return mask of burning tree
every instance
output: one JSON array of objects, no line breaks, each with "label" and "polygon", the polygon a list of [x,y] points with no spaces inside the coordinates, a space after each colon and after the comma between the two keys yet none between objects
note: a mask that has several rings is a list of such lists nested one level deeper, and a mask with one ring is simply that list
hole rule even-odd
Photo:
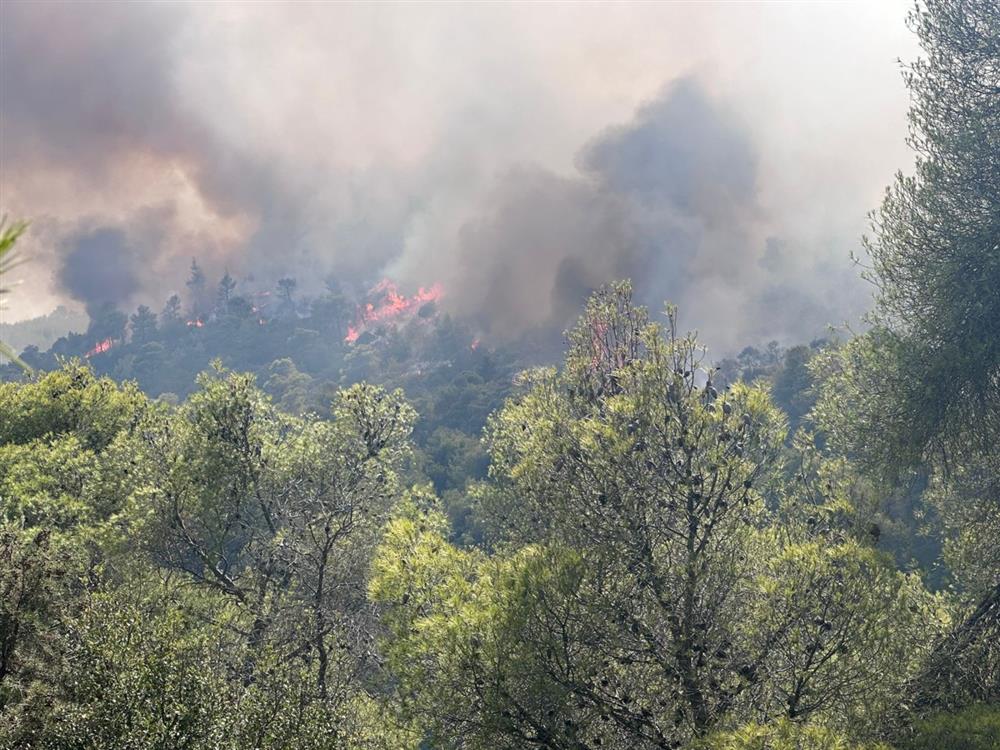
[{"label": "burning tree", "polygon": [[376,323],[398,320],[417,313],[429,303],[435,302],[443,296],[443,289],[437,282],[429,287],[420,287],[413,296],[408,297],[400,293],[396,284],[384,278],[368,292],[369,301],[359,308],[354,325],[350,325],[344,340],[350,342],[356,341],[364,329]]}]

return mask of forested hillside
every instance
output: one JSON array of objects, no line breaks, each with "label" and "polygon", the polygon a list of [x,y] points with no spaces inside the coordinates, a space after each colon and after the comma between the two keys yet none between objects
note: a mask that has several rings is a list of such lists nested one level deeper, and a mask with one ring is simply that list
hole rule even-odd
[{"label": "forested hillside", "polygon": [[13,351],[18,352],[29,346],[41,349],[47,349],[61,337],[72,331],[85,330],[90,322],[85,314],[76,314],[61,306],[49,314],[15,323],[0,322],[0,341],[4,341]]},{"label": "forested hillside", "polygon": [[[91,309],[88,329],[24,351],[0,382],[0,748],[50,750],[398,750],[598,750],[992,750],[1000,747],[1000,10],[992,0],[930,0],[910,17],[924,56],[906,70],[916,172],[898,177],[875,212],[860,263],[875,292],[866,328],[787,348],[772,344],[716,359],[684,327],[684,310],[643,308],[626,280],[594,290],[556,356],[544,336],[495,343],[472,323],[439,310],[439,288],[401,291],[386,281],[360,295],[331,281],[322,296],[298,295],[295,279],[209,281],[195,260],[184,296],[171,295],[160,310]],[[19,232],[7,229],[0,261],[10,263]]]}]

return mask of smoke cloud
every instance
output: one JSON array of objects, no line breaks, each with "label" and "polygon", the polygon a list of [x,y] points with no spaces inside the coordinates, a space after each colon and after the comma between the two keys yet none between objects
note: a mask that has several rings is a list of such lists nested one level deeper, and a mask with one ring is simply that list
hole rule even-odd
[{"label": "smoke cloud", "polygon": [[24,318],[68,299],[83,305],[159,303],[183,285],[192,256],[213,276],[227,269],[238,278],[297,277],[303,294],[318,292],[327,277],[361,286],[385,274],[414,287],[441,280],[447,293],[441,305],[476,320],[485,333],[499,338],[560,331],[572,321],[590,290],[612,279],[631,277],[646,303],[677,302],[686,321],[722,350],[771,338],[801,341],[865,307],[867,294],[847,259],[883,186],[909,158],[903,143],[906,97],[893,60],[913,50],[903,23],[906,3],[874,9],[651,6],[410,6],[67,3],[9,1],[0,10],[0,211],[33,219]]},{"label": "smoke cloud", "polygon": [[116,303],[130,298],[138,290],[140,273],[135,256],[135,248],[131,247],[124,233],[120,229],[104,227],[69,239],[59,271],[59,281],[69,294],[87,305],[88,311],[95,310],[103,303]]},{"label": "smoke cloud", "polygon": [[460,238],[461,263],[454,287],[459,290],[457,303],[465,314],[480,314],[483,328],[512,336],[530,327],[567,327],[592,289],[615,278],[632,278],[643,299],[657,305],[666,298],[679,302],[688,298],[688,290],[711,279],[737,284],[752,261],[760,223],[757,189],[757,154],[736,117],[709,99],[699,82],[686,77],[668,87],[659,97],[641,107],[629,124],[608,129],[585,146],[578,156],[579,175],[569,179],[536,169],[518,169],[502,177],[489,201],[490,213],[464,226]]}]

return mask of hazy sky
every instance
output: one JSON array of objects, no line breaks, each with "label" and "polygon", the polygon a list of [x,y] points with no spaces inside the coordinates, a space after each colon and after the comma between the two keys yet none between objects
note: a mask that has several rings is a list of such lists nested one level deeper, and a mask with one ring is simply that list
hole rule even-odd
[{"label": "hazy sky", "polygon": [[643,299],[679,301],[683,318],[723,348],[769,339],[803,339],[865,307],[867,294],[848,258],[892,174],[913,161],[905,145],[907,96],[897,60],[918,54],[904,21],[910,2],[654,4],[178,3],[168,4],[5,2],[0,16],[0,212],[34,221],[25,246],[32,254],[7,319],[37,316],[62,301],[160,304],[183,284],[192,255],[211,272],[267,280],[289,273],[308,291],[330,275],[360,285],[384,273],[412,285],[442,280],[451,309],[478,317],[485,331],[503,337],[534,326],[563,325],[587,288],[620,275],[636,276]]}]

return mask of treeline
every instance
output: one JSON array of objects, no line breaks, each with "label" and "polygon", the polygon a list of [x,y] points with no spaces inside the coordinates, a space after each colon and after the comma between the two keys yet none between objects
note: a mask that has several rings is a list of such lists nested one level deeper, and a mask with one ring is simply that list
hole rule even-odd
[{"label": "treeline", "polygon": [[[346,337],[367,302],[345,294],[333,280],[324,293],[314,297],[296,297],[294,279],[282,278],[273,290],[244,290],[228,273],[213,286],[195,260],[191,265],[187,301],[172,295],[159,314],[142,305],[130,316],[110,305],[99,307],[83,332],[63,335],[44,351],[33,345],[20,349],[20,359],[36,372],[52,371],[75,359],[85,361],[96,374],[134,383],[149,396],[176,406],[196,388],[197,376],[217,362],[229,370],[254,374],[259,385],[280,409],[291,414],[325,413],[337,390],[357,382],[377,383],[389,390],[401,389],[420,416],[413,429],[415,480],[432,482],[436,491],[443,496],[455,537],[470,542],[480,542],[480,531],[464,492],[469,482],[485,479],[488,459],[479,439],[488,417],[502,405],[518,372],[537,362],[554,360],[550,349],[527,336],[508,344],[482,343],[467,322],[439,312],[432,301],[405,315],[365,323],[356,339]],[[766,380],[774,383],[773,398],[796,426],[811,406],[807,364],[824,342],[785,349],[774,342],[760,349],[751,347],[719,362],[719,382]],[[0,370],[5,380],[23,381],[24,370],[12,363]],[[900,546],[901,559],[910,553]]]},{"label": "treeline", "polygon": [[0,487],[5,519],[0,538],[3,641],[0,664],[4,743],[24,748],[777,747],[927,747],[928,736],[995,737],[999,714],[981,706],[997,698],[995,641],[967,637],[946,683],[927,677],[961,631],[994,569],[976,564],[997,538],[964,523],[946,547],[963,593],[933,593],[878,548],[879,490],[851,459],[817,446],[805,431],[789,443],[786,419],[762,385],[717,386],[694,339],[649,321],[623,284],[596,294],[575,330],[563,368],[527,371],[485,432],[491,477],[470,490],[484,542],[458,545],[432,485],[412,485],[414,411],[399,392],[362,384],[339,390],[324,416],[285,414],[245,375],[215,369],[202,375],[192,396],[175,407],[74,364],[26,383],[0,385]]},{"label": "treeline", "polygon": [[[57,309],[46,315],[14,323],[0,322],[0,339],[14,352],[20,352],[29,346],[33,346],[46,350],[68,331],[85,330],[89,323],[86,314],[72,312],[60,305]],[[0,359],[4,364],[5,360]]]},{"label": "treeline", "polygon": [[[217,359],[230,369],[254,373],[286,410],[298,412],[324,408],[336,388],[361,380],[374,380],[395,386],[405,386],[416,401],[426,396],[420,390],[432,382],[434,389],[461,375],[508,383],[517,368],[513,350],[480,347],[476,333],[466,323],[438,313],[433,301],[396,318],[357,323],[367,300],[343,293],[335,280],[329,280],[326,293],[298,299],[294,278],[279,279],[273,291],[237,283],[227,272],[212,290],[198,262],[193,260],[185,299],[173,294],[158,313],[143,304],[129,315],[108,302],[90,310],[90,323],[82,333],[69,332],[44,350],[34,345],[20,348],[20,358],[34,370],[51,371],[72,358],[83,358],[98,372],[119,381],[134,380],[146,394],[176,403],[193,391],[196,376]],[[430,404],[425,416],[457,429],[479,431],[487,414],[503,400],[487,395],[484,404],[473,404],[473,413],[440,415]],[[1,370],[6,379],[20,380],[21,370],[10,364]],[[362,329],[354,336],[347,335],[354,325]]]},{"label": "treeline", "polygon": [[[362,381],[379,384],[392,391],[400,387],[421,415],[413,432],[421,478],[433,481],[436,490],[445,496],[459,536],[470,539],[478,532],[466,521],[469,511],[460,495],[468,481],[484,478],[487,460],[479,439],[488,415],[501,406],[517,373],[533,355],[523,346],[480,346],[473,330],[464,322],[439,313],[432,303],[399,318],[368,323],[355,341],[345,339],[363,304],[342,292],[333,281],[326,292],[315,297],[298,299],[292,279],[282,279],[274,293],[248,290],[241,294],[239,286],[227,273],[211,291],[204,273],[195,261],[192,265],[187,301],[172,295],[159,314],[142,305],[129,316],[109,304],[97,309],[86,331],[64,335],[45,351],[31,345],[19,353],[22,361],[36,372],[54,371],[73,359],[85,361],[94,372],[121,382],[134,382],[145,394],[176,406],[195,389],[197,376],[218,362],[230,370],[255,374],[258,383],[279,408],[291,414],[326,413],[337,389]],[[0,368],[5,380],[23,381],[24,371],[14,363]]]}]

